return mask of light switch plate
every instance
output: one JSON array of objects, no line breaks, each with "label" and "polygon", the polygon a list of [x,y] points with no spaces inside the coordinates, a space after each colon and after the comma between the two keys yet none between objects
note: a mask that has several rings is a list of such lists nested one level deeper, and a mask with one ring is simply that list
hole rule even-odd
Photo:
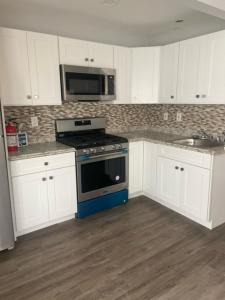
[{"label": "light switch plate", "polygon": [[176,118],[177,122],[181,122],[182,120],[182,113],[181,112],[177,112]]},{"label": "light switch plate", "polygon": [[31,118],[31,127],[33,128],[34,127],[38,127],[38,117],[34,116],[32,117]]},{"label": "light switch plate", "polygon": [[163,120],[167,121],[168,119],[168,112],[164,112],[163,115]]}]

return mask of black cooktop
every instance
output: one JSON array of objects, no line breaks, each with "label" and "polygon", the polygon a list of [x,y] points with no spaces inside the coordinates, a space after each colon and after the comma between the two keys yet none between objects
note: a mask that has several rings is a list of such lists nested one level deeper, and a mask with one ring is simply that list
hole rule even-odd
[{"label": "black cooktop", "polygon": [[109,134],[103,133],[84,133],[86,134],[75,135],[62,137],[58,137],[58,141],[64,144],[75,148],[76,149],[82,149],[96,147],[110,145],[125,143],[129,142],[126,138]]}]

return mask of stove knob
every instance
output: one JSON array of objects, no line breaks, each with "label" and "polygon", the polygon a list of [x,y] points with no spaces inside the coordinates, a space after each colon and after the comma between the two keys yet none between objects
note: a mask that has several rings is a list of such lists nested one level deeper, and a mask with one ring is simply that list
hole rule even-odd
[{"label": "stove knob", "polygon": [[96,153],[96,149],[94,148],[95,149],[91,148],[90,151],[92,153]]},{"label": "stove knob", "polygon": [[91,152],[87,149],[84,149],[83,152],[85,154],[89,154]]}]

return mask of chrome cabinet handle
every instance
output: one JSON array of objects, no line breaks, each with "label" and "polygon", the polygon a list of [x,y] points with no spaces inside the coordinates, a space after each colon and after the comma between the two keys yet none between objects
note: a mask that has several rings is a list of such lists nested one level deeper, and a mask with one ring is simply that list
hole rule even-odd
[{"label": "chrome cabinet handle", "polygon": [[50,164],[48,162],[44,162],[45,167],[46,166]]},{"label": "chrome cabinet handle", "polygon": [[49,179],[52,180],[55,178],[53,176],[49,176]]},{"label": "chrome cabinet handle", "polygon": [[47,180],[44,176],[42,179],[42,181],[46,181]]},{"label": "chrome cabinet handle", "polygon": [[27,95],[27,99],[32,99],[32,96],[31,95]]}]

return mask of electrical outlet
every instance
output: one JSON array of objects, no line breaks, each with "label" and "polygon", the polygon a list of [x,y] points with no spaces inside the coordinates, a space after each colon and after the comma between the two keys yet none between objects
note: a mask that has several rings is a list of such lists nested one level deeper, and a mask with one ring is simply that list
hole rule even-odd
[{"label": "electrical outlet", "polygon": [[38,117],[37,116],[33,116],[32,118],[31,116],[31,127],[33,128],[34,127],[38,127]]},{"label": "electrical outlet", "polygon": [[168,112],[164,112],[166,113],[163,113],[163,120],[167,121],[168,119]]},{"label": "electrical outlet", "polygon": [[182,120],[182,113],[181,112],[177,112],[176,119],[177,122],[181,122]]}]

